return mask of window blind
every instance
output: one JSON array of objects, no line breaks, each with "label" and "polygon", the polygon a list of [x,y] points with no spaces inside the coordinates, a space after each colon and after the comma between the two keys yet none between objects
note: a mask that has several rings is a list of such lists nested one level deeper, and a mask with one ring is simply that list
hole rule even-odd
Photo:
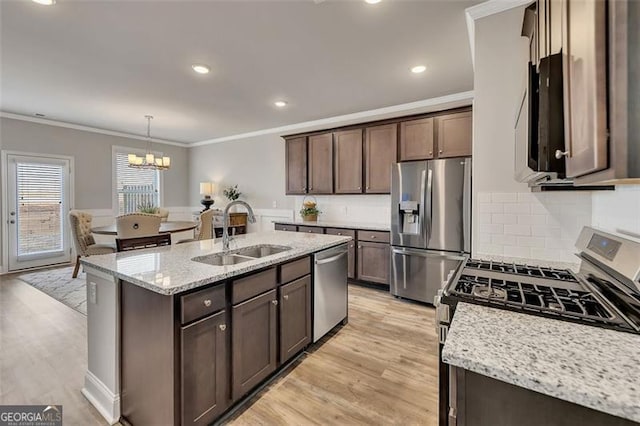
[{"label": "window blind", "polygon": [[63,203],[66,169],[63,165],[17,162],[16,167],[17,202],[18,208],[17,216],[18,238],[17,253],[19,257],[33,254],[54,252],[63,250],[63,220],[65,220],[63,212]]},{"label": "window blind", "polygon": [[116,188],[118,207],[118,214],[123,214],[135,212],[142,206],[151,206],[159,207],[160,179],[158,171],[133,168],[128,166],[128,153],[124,152],[115,152],[116,170]]}]

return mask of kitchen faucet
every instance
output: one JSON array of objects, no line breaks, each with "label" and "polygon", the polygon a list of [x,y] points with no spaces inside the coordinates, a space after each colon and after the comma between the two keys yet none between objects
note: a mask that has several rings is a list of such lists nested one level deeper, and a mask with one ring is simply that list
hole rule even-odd
[{"label": "kitchen faucet", "polygon": [[223,251],[229,250],[229,244],[232,238],[228,233],[229,211],[230,207],[236,205],[243,205],[247,209],[248,213],[248,220],[251,224],[257,222],[251,207],[247,202],[240,200],[235,200],[227,204],[223,212]]}]

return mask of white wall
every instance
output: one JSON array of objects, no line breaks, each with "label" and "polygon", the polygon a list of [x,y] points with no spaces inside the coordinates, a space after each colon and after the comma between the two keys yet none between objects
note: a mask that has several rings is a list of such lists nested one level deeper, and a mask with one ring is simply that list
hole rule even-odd
[{"label": "white wall", "polygon": [[592,219],[593,226],[602,228],[607,230],[630,234],[640,239],[640,185],[620,185],[616,187],[616,191],[608,191],[594,192],[592,200],[592,210],[593,214]]}]

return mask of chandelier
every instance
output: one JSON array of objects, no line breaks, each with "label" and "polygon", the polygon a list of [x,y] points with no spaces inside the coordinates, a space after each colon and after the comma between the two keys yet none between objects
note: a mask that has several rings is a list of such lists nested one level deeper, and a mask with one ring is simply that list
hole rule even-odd
[{"label": "chandelier", "polygon": [[128,154],[128,163],[129,167],[143,169],[159,170],[163,171],[170,169],[170,157],[167,156],[157,157],[151,152],[151,144],[152,140],[150,134],[150,123],[154,116],[148,115],[144,115],[148,122],[147,125],[147,150],[145,156],[140,156],[134,153]]}]

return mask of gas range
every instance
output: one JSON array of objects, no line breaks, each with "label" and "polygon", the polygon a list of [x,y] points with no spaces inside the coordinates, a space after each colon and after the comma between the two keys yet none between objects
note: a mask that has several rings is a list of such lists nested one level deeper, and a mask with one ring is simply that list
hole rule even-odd
[{"label": "gas range", "polygon": [[[574,274],[571,270],[486,260],[468,259],[445,285],[436,305],[447,304],[445,321],[450,317],[458,301],[487,305],[492,307],[609,328],[621,331],[640,333],[640,242],[632,240],[625,241],[609,234],[587,227],[583,231],[576,245],[581,251],[579,256],[582,260],[580,271]],[[442,318],[442,308],[438,314]]]}]

